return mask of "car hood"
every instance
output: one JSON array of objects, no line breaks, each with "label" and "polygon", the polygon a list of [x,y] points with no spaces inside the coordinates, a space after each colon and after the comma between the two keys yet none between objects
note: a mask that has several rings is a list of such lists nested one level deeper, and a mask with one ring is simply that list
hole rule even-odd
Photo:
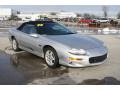
[{"label": "car hood", "polygon": [[97,48],[101,46],[102,46],[102,42],[99,40],[89,36],[77,34],[70,34],[68,35],[48,35],[47,38],[54,41],[67,46],[71,48],[82,49],[86,49],[84,50],[88,49]]}]

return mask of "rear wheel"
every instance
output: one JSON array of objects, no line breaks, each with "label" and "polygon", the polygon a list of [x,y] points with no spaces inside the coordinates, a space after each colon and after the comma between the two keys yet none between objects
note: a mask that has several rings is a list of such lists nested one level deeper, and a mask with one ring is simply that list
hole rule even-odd
[{"label": "rear wheel", "polygon": [[20,51],[19,46],[18,48],[18,44],[16,40],[17,39],[12,39],[12,49],[15,51]]},{"label": "rear wheel", "polygon": [[47,47],[46,49],[45,47],[44,54],[44,58],[46,62],[47,65],[51,68],[57,68],[59,65],[59,60],[58,56],[56,52],[53,48],[49,47]]}]

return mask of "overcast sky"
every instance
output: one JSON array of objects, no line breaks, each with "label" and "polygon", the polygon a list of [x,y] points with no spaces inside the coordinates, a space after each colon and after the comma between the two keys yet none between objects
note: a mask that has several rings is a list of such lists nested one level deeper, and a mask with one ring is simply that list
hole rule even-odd
[{"label": "overcast sky", "polygon": [[[0,5],[0,8],[10,8],[24,12],[36,12],[51,11],[62,11],[60,10],[65,11],[73,12],[84,13],[90,13],[98,15],[102,15],[102,6],[98,5]],[[111,5],[107,6],[108,8],[108,10],[109,16],[113,16],[117,14],[119,11],[120,13],[120,5]]]}]

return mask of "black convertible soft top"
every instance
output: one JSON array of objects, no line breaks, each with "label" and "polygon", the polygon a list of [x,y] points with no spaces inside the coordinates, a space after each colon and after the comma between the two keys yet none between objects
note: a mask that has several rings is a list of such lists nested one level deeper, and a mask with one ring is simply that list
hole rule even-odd
[{"label": "black convertible soft top", "polygon": [[41,23],[45,24],[46,23],[56,23],[53,21],[28,21],[30,22],[25,22],[16,29],[21,30],[22,27],[26,24],[30,24],[35,25]]},{"label": "black convertible soft top", "polygon": [[45,23],[55,23],[52,21],[30,21],[28,22],[24,22],[27,24],[32,24]]}]

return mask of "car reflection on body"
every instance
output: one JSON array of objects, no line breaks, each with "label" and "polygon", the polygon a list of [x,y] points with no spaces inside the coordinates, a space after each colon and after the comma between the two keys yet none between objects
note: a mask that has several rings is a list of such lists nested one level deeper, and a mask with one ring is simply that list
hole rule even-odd
[{"label": "car reflection on body", "polygon": [[9,30],[9,38],[12,44],[12,47],[14,51],[19,51],[20,49],[24,50],[41,57],[45,59],[46,63],[49,67],[54,68],[58,67],[60,65],[64,65],[72,67],[83,67],[96,65],[101,64],[104,62],[107,57],[107,49],[104,44],[103,42],[92,37],[78,34],[76,33],[71,32],[70,30],[63,26],[55,22],[51,21],[29,21],[31,22],[26,22],[22,24],[19,28],[15,29],[15,28]]}]

